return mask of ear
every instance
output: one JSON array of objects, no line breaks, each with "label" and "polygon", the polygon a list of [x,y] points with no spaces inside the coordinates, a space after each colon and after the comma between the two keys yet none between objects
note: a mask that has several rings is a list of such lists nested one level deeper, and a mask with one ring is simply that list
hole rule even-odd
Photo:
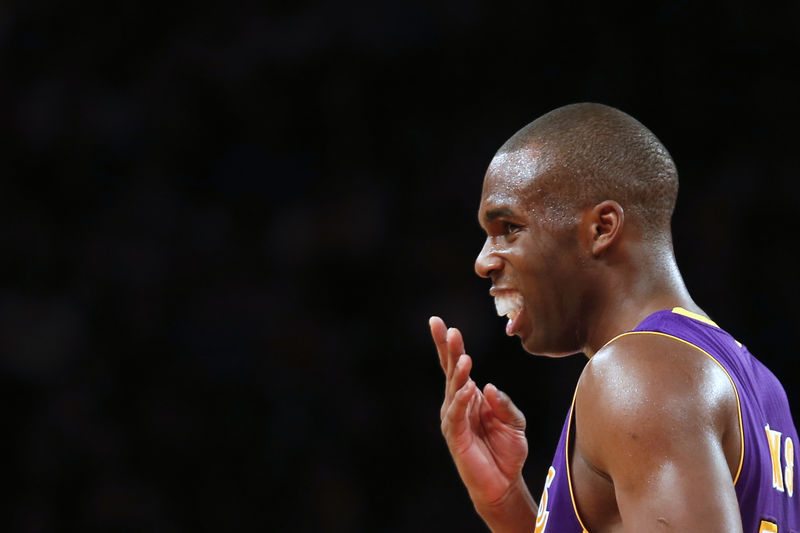
[{"label": "ear", "polygon": [[603,254],[607,250],[620,238],[622,229],[624,222],[624,212],[622,206],[614,200],[606,200],[594,206],[589,213],[591,249],[594,256],[598,256]]}]

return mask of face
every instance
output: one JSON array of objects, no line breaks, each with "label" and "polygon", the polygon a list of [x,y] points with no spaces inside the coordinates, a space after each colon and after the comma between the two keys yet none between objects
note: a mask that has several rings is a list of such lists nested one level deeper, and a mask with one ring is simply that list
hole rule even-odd
[{"label": "face", "polygon": [[586,277],[581,266],[584,261],[578,239],[578,217],[553,217],[547,207],[545,192],[536,184],[539,171],[536,153],[529,148],[498,156],[493,160],[485,177],[478,219],[488,236],[475,264],[476,273],[492,281],[490,293],[494,298],[498,314],[507,317],[506,334],[519,336],[525,349],[531,353],[556,357],[576,353],[583,349],[585,339],[580,327],[582,303],[585,298]]}]

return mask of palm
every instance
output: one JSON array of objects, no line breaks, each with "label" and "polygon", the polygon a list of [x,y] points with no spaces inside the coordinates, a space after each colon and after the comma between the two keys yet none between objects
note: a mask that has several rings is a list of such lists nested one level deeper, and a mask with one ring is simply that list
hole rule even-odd
[{"label": "palm", "polygon": [[523,428],[515,427],[501,420],[492,408],[485,394],[475,387],[466,412],[466,424],[447,441],[459,472],[472,493],[483,501],[494,502],[500,499],[520,474],[528,451],[528,447]]}]

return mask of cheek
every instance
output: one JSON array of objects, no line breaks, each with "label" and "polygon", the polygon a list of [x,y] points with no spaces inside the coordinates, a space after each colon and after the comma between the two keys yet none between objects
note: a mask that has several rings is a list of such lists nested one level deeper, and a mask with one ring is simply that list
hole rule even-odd
[{"label": "cheek", "polygon": [[541,299],[550,300],[547,306],[554,306],[553,300],[558,300],[580,283],[580,256],[575,227],[548,228],[536,227],[524,236],[525,241],[519,243],[520,257],[516,273],[522,286],[526,287],[527,291]]},{"label": "cheek", "polygon": [[531,276],[536,280],[542,279],[555,281],[565,277],[570,272],[574,271],[576,263],[575,257],[571,250],[551,241],[543,243],[539,246],[530,248],[527,253],[525,259],[525,274]]},{"label": "cheek", "polygon": [[526,290],[533,298],[537,307],[544,307],[551,312],[563,312],[571,308],[579,299],[581,280],[579,259],[575,254],[554,246],[538,251],[535,260],[529,261],[525,272],[521,273]]}]

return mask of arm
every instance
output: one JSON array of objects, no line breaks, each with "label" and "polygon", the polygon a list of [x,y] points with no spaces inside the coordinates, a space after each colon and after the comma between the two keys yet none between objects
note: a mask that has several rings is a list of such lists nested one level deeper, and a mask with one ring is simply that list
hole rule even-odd
[{"label": "arm", "polygon": [[[732,432],[738,435],[738,414],[734,390],[723,370],[695,348],[670,338],[653,335],[632,335],[620,339],[596,355],[587,366],[579,386],[576,402],[576,456],[613,483],[613,492],[624,531],[674,531],[741,532],[742,526],[733,481],[738,465],[738,439],[726,439]],[[578,506],[583,501],[578,487]],[[589,529],[600,524],[586,523]]]},{"label": "arm", "polygon": [[537,507],[522,477],[522,469],[528,450],[525,434],[525,418],[508,397],[491,384],[487,384],[481,392],[469,375],[472,363],[471,358],[464,353],[464,345],[460,332],[454,328],[447,329],[443,321],[434,316],[430,320],[431,332],[446,379],[444,400],[440,412],[442,432],[459,474],[467,489],[477,511],[493,532],[532,531],[536,519]]}]

